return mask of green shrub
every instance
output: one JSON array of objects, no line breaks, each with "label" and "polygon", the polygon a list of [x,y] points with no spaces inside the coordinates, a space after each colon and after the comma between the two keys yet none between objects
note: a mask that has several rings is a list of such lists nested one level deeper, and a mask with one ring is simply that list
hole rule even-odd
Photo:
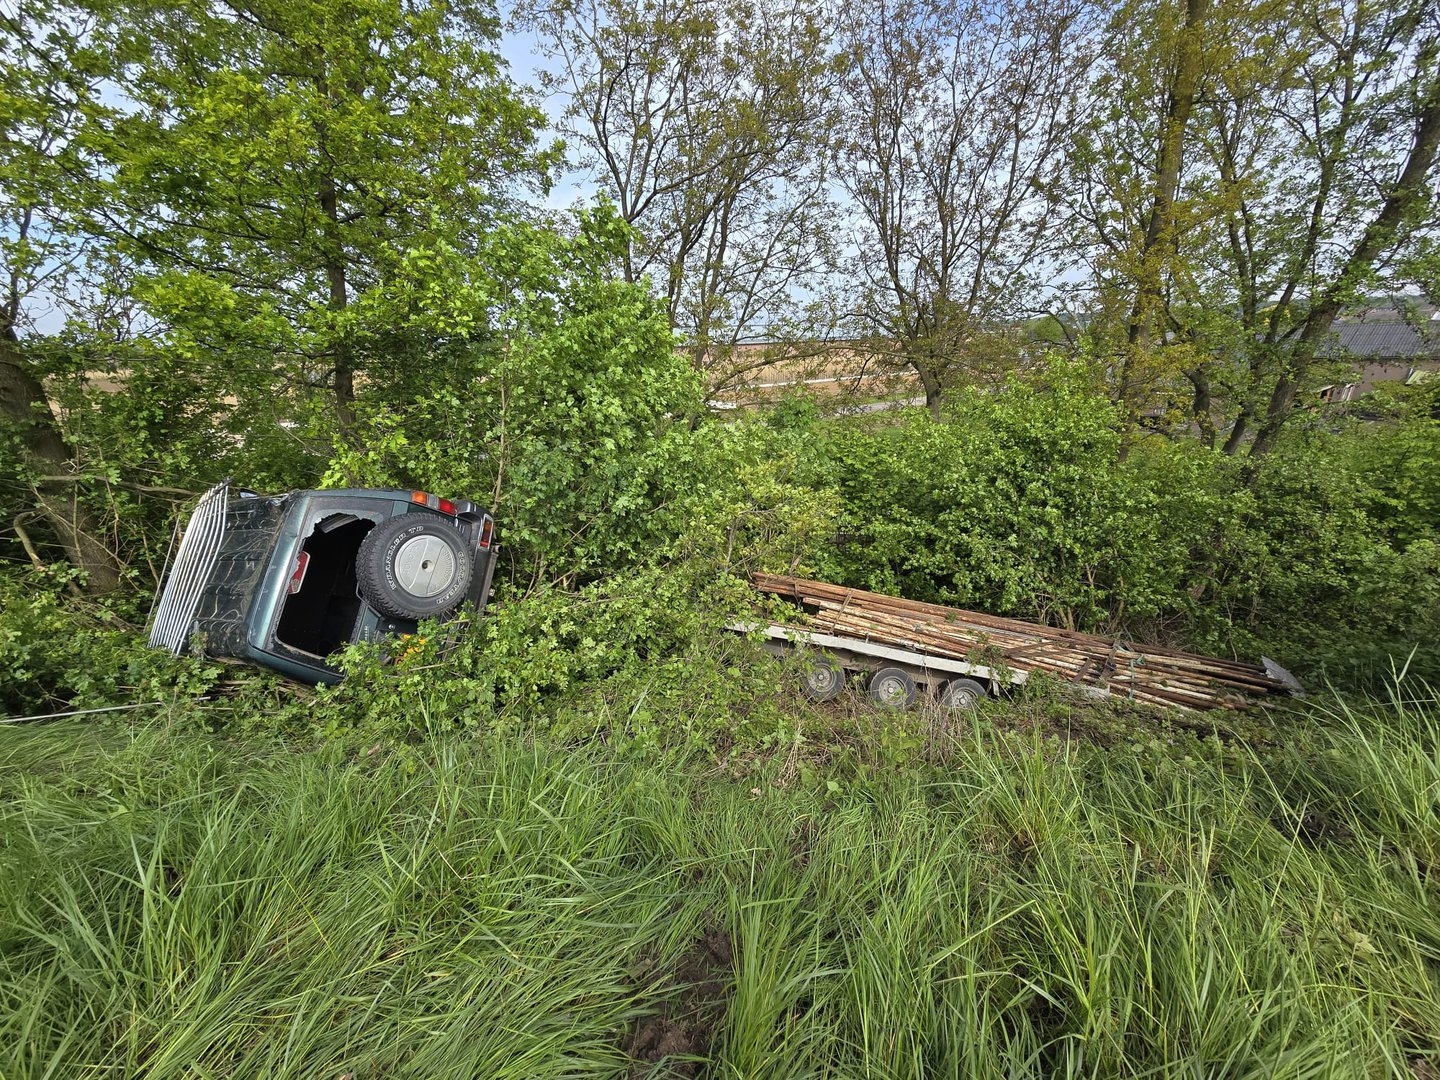
[{"label": "green shrub", "polygon": [[778,690],[779,671],[750,642],[725,630],[725,623],[748,608],[748,594],[740,580],[724,575],[707,577],[669,567],[627,574],[571,592],[548,587],[495,606],[474,625],[423,627],[414,639],[353,647],[344,655],[345,681],[320,691],[306,712],[309,723],[327,735],[350,740],[400,742],[455,729],[536,734],[579,741],[596,739],[646,752],[682,745],[718,750],[739,742],[751,747],[767,745],[787,723]]},{"label": "green shrub", "polygon": [[213,663],[174,659],[162,651],[149,648],[135,612],[118,603],[106,605],[63,599],[57,591],[36,589],[33,577],[0,579],[0,709],[11,715],[31,715],[63,710],[188,700],[208,693],[220,678],[220,668]]},{"label": "green shrub", "polygon": [[942,423],[919,411],[867,421],[810,422],[803,456],[808,482],[839,491],[837,534],[812,557],[820,576],[836,582],[1063,625],[1252,656],[1265,650],[1299,670],[1352,680],[1373,678],[1418,647],[1412,667],[1430,676],[1440,671],[1440,547],[1440,526],[1428,509],[1429,472],[1406,467],[1388,472],[1374,463],[1440,452],[1429,412],[1412,413],[1399,427],[1344,434],[1298,432],[1269,460],[1253,485],[1237,461],[1190,440],[1147,439],[1121,458],[1117,412],[1082,365],[1060,362],[998,390],[958,391]]}]

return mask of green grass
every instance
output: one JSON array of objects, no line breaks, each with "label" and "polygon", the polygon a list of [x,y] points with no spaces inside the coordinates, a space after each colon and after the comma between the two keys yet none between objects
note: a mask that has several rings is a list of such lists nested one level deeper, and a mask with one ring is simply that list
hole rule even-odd
[{"label": "green grass", "polygon": [[599,745],[551,747],[495,738],[447,739],[406,754],[355,755],[339,747],[302,750],[153,728],[44,727],[0,732],[0,1077],[617,1077],[1426,1076],[1440,1059],[1440,705],[1428,690],[1382,704],[1321,706],[1263,749],[1212,738],[1096,746],[1010,730],[998,709],[923,762],[908,765],[874,747],[800,771],[780,753],[740,774],[699,757],[623,761]]}]

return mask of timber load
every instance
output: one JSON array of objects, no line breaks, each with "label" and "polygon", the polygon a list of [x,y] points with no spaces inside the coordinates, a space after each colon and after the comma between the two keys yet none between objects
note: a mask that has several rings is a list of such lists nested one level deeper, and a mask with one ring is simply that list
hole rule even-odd
[{"label": "timber load", "polygon": [[1031,674],[1044,673],[1088,690],[1150,705],[1193,709],[1246,708],[1268,695],[1300,693],[1300,685],[1287,671],[1267,659],[1260,665],[1129,643],[1120,640],[789,576],[755,573],[750,580],[759,591],[793,600],[807,610],[804,629],[930,656],[983,665],[992,670],[1012,672],[1008,682],[1019,683]]}]

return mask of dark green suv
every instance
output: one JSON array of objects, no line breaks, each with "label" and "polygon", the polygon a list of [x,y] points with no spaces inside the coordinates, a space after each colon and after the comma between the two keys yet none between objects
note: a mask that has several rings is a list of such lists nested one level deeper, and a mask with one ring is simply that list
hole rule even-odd
[{"label": "dark green suv", "polygon": [[308,683],[335,682],[341,674],[328,658],[346,644],[415,632],[420,619],[451,617],[468,603],[478,614],[488,597],[497,552],[493,518],[469,500],[453,501],[418,491],[371,489],[305,490],[270,497],[235,488],[227,481],[209,490],[197,504],[167,564],[162,587],[153,610],[150,643],[177,655],[188,647],[212,656],[253,662]]}]

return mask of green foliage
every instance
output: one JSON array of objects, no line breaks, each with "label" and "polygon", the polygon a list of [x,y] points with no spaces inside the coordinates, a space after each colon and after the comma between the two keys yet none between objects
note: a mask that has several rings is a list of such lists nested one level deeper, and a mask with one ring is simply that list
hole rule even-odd
[{"label": "green foliage", "polygon": [[[915,413],[900,424],[835,428],[820,474],[842,490],[841,544],[821,562],[821,571],[858,585],[992,611],[1045,617],[1070,625],[1093,625],[1111,612],[1152,615],[1172,599],[1184,570],[1187,536],[1166,535],[1172,487],[1150,483],[1117,460],[1119,437],[1116,410],[1097,392],[1085,367],[1059,362],[1033,383],[1018,380],[999,393],[975,390],[956,394],[945,423]],[[1174,511],[1202,511],[1208,494],[1186,462],[1170,458],[1161,467],[1187,476],[1186,494],[1203,504]]]},{"label": "green foliage", "polygon": [[64,287],[76,274],[75,257],[84,240],[73,227],[73,213],[87,198],[83,179],[95,159],[77,138],[80,116],[112,66],[105,49],[86,36],[86,22],[55,0],[17,0],[0,13],[0,127],[5,154],[0,155],[0,312],[0,331],[17,333],[27,329],[27,303],[47,292],[53,297],[64,296]]},{"label": "green foliage", "polygon": [[[556,153],[537,147],[542,116],[506,79],[494,48],[499,24],[485,0],[349,0],[341,4],[166,0],[118,5],[99,0],[30,0],[5,16],[0,119],[7,147],[0,173],[0,265],[8,284],[0,306],[6,372],[13,359],[31,380],[22,402],[8,373],[3,401],[8,420],[43,413],[47,393],[62,407],[60,431],[0,504],[6,522],[32,509],[34,474],[65,474],[70,487],[39,500],[49,531],[31,526],[45,552],[57,536],[74,562],[85,546],[64,533],[74,491],[86,516],[73,530],[125,562],[147,558],[167,506],[139,498],[154,486],[199,491],[228,472],[257,487],[313,485],[366,385],[363,329],[345,309],[368,290],[403,277],[408,250],[439,245],[472,246],[524,191],[541,188]],[[52,300],[69,321],[61,333],[33,322]]]},{"label": "green foliage", "polygon": [[217,683],[221,671],[216,664],[171,659],[164,651],[150,649],[130,618],[135,615],[109,606],[65,603],[57,590],[37,590],[34,583],[0,579],[0,712],[10,715],[34,715],[57,711],[155,702],[182,703],[210,692]]},{"label": "green foliage", "polygon": [[[532,597],[512,604],[460,645],[441,651],[432,638],[407,640],[382,650],[352,650],[346,657],[346,681],[321,691],[303,712],[307,729],[350,745],[413,745],[419,739],[460,729],[473,736],[542,737],[576,745],[603,743],[619,754],[648,758],[680,748],[721,755],[770,749],[794,738],[797,719],[781,689],[782,670],[740,637],[710,628],[675,639],[679,625],[657,627],[655,602],[589,594],[579,597]],[[650,625],[640,632],[625,617],[631,611]],[[609,630],[611,636],[601,641],[592,635]]]},{"label": "green foliage", "polygon": [[541,117],[504,78],[493,47],[498,31],[492,8],[481,0],[349,0],[333,3],[258,0],[228,7],[198,0],[157,0],[125,6],[102,5],[98,32],[118,60],[114,77],[129,103],[98,115],[86,137],[110,162],[102,202],[92,208],[91,228],[112,237],[149,272],[134,291],[167,328],[168,347],[202,369],[224,356],[212,396],[234,395],[252,409],[277,396],[303,403],[318,386],[334,393],[332,424],[346,422],[356,370],[365,367],[342,313],[355,297],[392,276],[405,251],[431,242],[465,243],[492,222],[520,187],[534,186],[552,160],[535,146]]},{"label": "green foliage", "polygon": [[1252,655],[1267,650],[1299,670],[1326,669],[1342,680],[1380,674],[1419,645],[1415,662],[1429,675],[1440,666],[1440,653],[1430,645],[1440,627],[1440,592],[1436,574],[1440,521],[1427,506],[1437,428],[1423,404],[1389,429],[1366,425],[1339,440],[1329,433],[1296,433],[1252,487],[1229,458],[1188,441],[1144,443],[1121,459],[1119,413],[1079,365],[1060,363],[1000,391],[958,394],[944,423],[919,415],[862,426],[845,423],[818,429],[805,457],[810,477],[840,490],[836,542],[814,556],[820,576],[845,583],[1087,629],[1118,630]]},{"label": "green foliage", "polygon": [[[1095,340],[1136,327],[1136,279],[1154,298],[1152,349],[1132,352],[1123,412],[1099,389],[1109,374],[1080,364],[1034,365],[997,331],[992,347],[1031,374],[953,394],[940,377],[985,354],[976,319],[1006,307],[1065,194],[1052,167],[1084,49],[1052,49],[1025,10],[927,8],[933,25],[978,19],[946,78],[963,89],[995,59],[1033,59],[1031,93],[998,81],[980,113],[1006,122],[930,126],[949,146],[911,162],[929,181],[895,189],[891,137],[918,116],[894,92],[953,113],[956,101],[904,54],[885,57],[896,86],[849,85],[878,126],[875,158],[841,162],[894,257],[870,266],[896,303],[869,311],[904,339],[948,410],[828,421],[806,401],[718,423],[672,327],[709,342],[770,317],[832,244],[814,124],[830,35],[815,18],[774,25],[743,1],[710,14],[650,7],[591,29],[612,46],[653,39],[652,61],[581,79],[626,91],[636,147],[664,147],[658,172],[611,176],[622,204],[548,219],[514,202],[555,160],[535,142],[542,118],[502,76],[491,7],[463,0],[28,1],[0,18],[0,259],[7,273],[0,375],[20,387],[0,438],[0,526],[33,521],[36,475],[17,436],[54,401],[62,424],[48,458],[56,510],[122,550],[133,582],[158,563],[174,505],[227,471],[247,485],[394,484],[476,499],[494,508],[504,544],[498,602],[481,619],[347,651],[342,684],[309,692],[146,648],[137,597],[79,603],[63,565],[0,581],[0,707],[12,714],[157,702],[164,727],[6,728],[0,767],[0,1075],[628,1076],[700,1066],[716,1076],[1415,1075],[1439,1069],[1436,803],[1440,702],[1409,680],[1385,703],[1336,702],[1250,721],[1143,721],[1121,708],[1081,709],[1040,687],[966,717],[796,707],[790,671],[724,625],[756,609],[746,571],[788,571],[1055,622],[1279,659],[1347,683],[1393,660],[1440,675],[1440,431],[1433,389],[1397,397],[1378,420],[1294,424],[1256,475],[1190,438],[1125,440],[1148,391],[1170,392],[1176,371],[1209,378],[1215,417],[1259,416],[1284,350],[1256,344],[1306,317],[1260,298],[1356,287],[1376,267],[1327,265],[1374,216],[1378,172],[1404,157],[1413,101],[1398,67],[1434,55],[1385,43],[1419,31],[1419,4],[1357,12],[1357,52],[1382,88],[1321,110],[1311,144],[1286,124],[1351,76],[1330,46],[1309,81],[1265,82],[1307,54],[1288,9],[1207,8],[1203,82],[1168,225],[1147,230],[1181,8],[1123,4],[1112,54],[1116,74],[1076,164],[1105,303]],[[77,320],[47,341],[22,340],[21,306],[42,283],[71,289]],[[957,130],[981,160],[1033,159],[1002,178],[947,172]],[[1339,170],[1309,237],[1292,228],[1323,170]],[[1034,93],[1057,105],[1023,138],[1005,118]],[[661,303],[638,278],[646,261],[668,267]],[[1258,258],[1225,270],[1252,219]],[[1020,217],[974,244],[931,242]],[[963,210],[937,226],[918,193]],[[93,372],[123,375],[125,394],[97,393]],[[323,743],[317,751],[255,737],[279,732]]]},{"label": "green foliage", "polygon": [[1130,420],[1164,409],[1179,430],[1197,424],[1202,435],[1258,458],[1271,451],[1283,425],[1297,422],[1336,359],[1326,343],[1335,317],[1377,292],[1398,292],[1429,276],[1437,160],[1432,133],[1440,119],[1440,77],[1430,5],[1420,0],[1381,5],[1281,4],[1223,0],[1203,5],[1129,0],[1105,8],[1109,21],[1088,76],[1092,105],[1072,135],[1068,177],[1050,192],[1069,206],[1062,243],[1088,249],[1083,292],[1089,345],[1114,359],[1115,392],[1131,403]]},{"label": "green foliage", "polygon": [[[687,527],[682,534],[659,532],[647,558],[625,560],[623,544],[611,545],[617,556],[606,575],[569,589],[551,583],[511,590],[472,625],[424,628],[415,640],[352,648],[345,658],[346,680],[322,692],[305,714],[305,725],[331,735],[398,741],[455,727],[519,733],[546,730],[569,739],[596,738],[646,751],[677,744],[719,749],[737,742],[760,746],[782,736],[787,720],[774,703],[777,673],[752,646],[724,628],[756,607],[757,600],[740,575],[752,569],[789,570],[829,522],[820,497],[787,486],[770,458],[735,476],[723,472],[742,458],[743,442],[764,439],[761,429],[712,428],[734,454],[714,458],[714,473],[690,473],[695,488],[681,512]],[[671,509],[653,512],[667,522]],[[618,697],[630,703],[606,707]]]},{"label": "green foliage", "polygon": [[[762,425],[723,425],[704,419],[699,377],[674,340],[658,304],[615,272],[629,230],[606,208],[578,215],[572,230],[518,223],[495,229],[475,258],[447,248],[411,252],[405,280],[363,298],[352,310],[367,348],[389,357],[382,382],[360,415],[359,447],[340,446],[326,479],[330,484],[401,484],[489,501],[501,528],[509,579],[524,588],[551,581],[582,583],[699,550],[739,557],[747,538],[730,536],[730,526],[776,530],[764,515],[793,503],[795,529],[818,516],[817,494],[784,490],[792,445]],[[440,349],[407,354],[405,340],[440,341]]]},{"label": "green foliage", "polygon": [[[644,518],[666,499],[669,479],[686,480],[690,421],[700,408],[698,384],[657,307],[640,287],[620,282],[614,273],[626,229],[604,209],[579,216],[573,236],[548,227],[516,224],[494,230],[474,259],[447,248],[409,253],[406,278],[363,299],[352,312],[368,346],[390,357],[376,392],[364,408],[358,449],[340,448],[328,475],[329,482],[373,484],[397,481],[489,501],[504,531],[511,558],[531,563],[527,571],[538,575],[559,555],[574,569],[626,564],[638,554],[646,528]],[[441,343],[441,348],[407,352],[402,342],[408,336]]]},{"label": "green foliage", "polygon": [[1340,467],[1364,477],[1370,492],[1366,510],[1400,546],[1433,538],[1440,529],[1440,380],[1411,387],[1382,387],[1364,401],[1362,408],[1368,413],[1378,413],[1382,422],[1361,421],[1342,433],[1339,450]]},{"label": "green foliage", "polygon": [[1425,538],[1402,544],[1371,512],[1383,502],[1386,478],[1348,467],[1338,447],[1323,440],[1296,441],[1280,450],[1251,497],[1236,500],[1237,521],[1229,528],[1234,544],[1215,561],[1216,573],[1226,579],[1214,596],[1249,640],[1267,643],[1302,667],[1324,668],[1340,680],[1380,676],[1416,648],[1416,669],[1432,679],[1440,668],[1440,650],[1433,648],[1440,622],[1440,520],[1431,523]]}]

